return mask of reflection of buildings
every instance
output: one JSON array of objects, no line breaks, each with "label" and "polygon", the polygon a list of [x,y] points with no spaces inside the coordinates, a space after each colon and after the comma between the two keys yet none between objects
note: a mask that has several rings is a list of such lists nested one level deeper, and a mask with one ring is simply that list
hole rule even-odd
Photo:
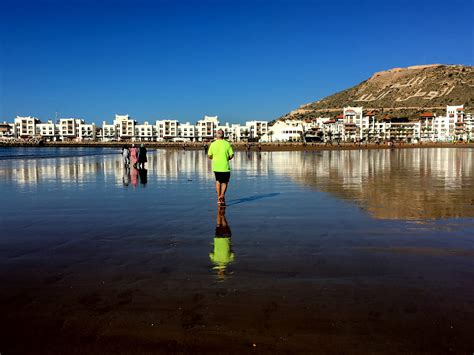
[{"label": "reflection of buildings", "polygon": [[439,149],[407,149],[391,151],[386,150],[334,151],[326,151],[315,154],[309,154],[302,152],[293,152],[287,155],[279,153],[272,157],[273,165],[278,172],[289,176],[302,184],[311,186],[344,199],[354,201],[360,205],[376,218],[393,219],[415,219],[461,217],[474,217],[474,166],[472,149]]},{"label": "reflection of buildings", "polygon": [[[82,183],[101,176],[105,179],[113,181],[117,184],[124,185],[124,170],[120,153],[111,155],[109,154],[94,156],[62,157],[42,159],[19,159],[0,161],[0,178],[4,181],[13,181],[20,185],[37,184],[49,181],[62,181],[66,183]],[[165,180],[191,179],[196,176],[211,176],[211,163],[204,151],[157,150],[149,150],[147,168],[153,175],[152,179]],[[250,175],[254,174],[267,175],[269,170],[268,160],[258,158],[257,153],[252,153],[250,159],[244,154],[237,154],[231,163],[232,169],[244,175]]]},{"label": "reflection of buildings", "polygon": [[[232,162],[233,176],[242,179],[256,175],[269,177],[278,176],[292,179],[304,185],[311,186],[340,198],[356,202],[376,218],[401,219],[443,218],[454,217],[474,217],[474,155],[469,148],[414,149],[395,150],[369,150],[306,152],[275,152],[263,154],[261,158],[254,152],[249,155],[238,152]],[[0,182],[11,181],[19,185],[33,185],[51,182],[70,184],[83,184],[101,179],[122,186],[130,180],[124,173],[120,153],[116,154],[42,159],[16,159],[0,161]],[[148,182],[158,181],[162,182],[200,178],[212,180],[211,163],[203,151],[151,150],[148,157]]]}]

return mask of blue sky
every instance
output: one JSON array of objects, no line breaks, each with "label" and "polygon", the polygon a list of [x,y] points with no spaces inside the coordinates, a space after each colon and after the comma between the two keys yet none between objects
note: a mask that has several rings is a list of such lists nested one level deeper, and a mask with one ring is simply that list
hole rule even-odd
[{"label": "blue sky", "polygon": [[45,1],[3,0],[0,5],[0,121],[12,121],[16,115],[33,115],[43,120],[54,118],[56,111],[62,117],[80,117],[89,122],[112,121],[115,113],[129,114],[140,122],[166,118],[194,122],[204,115],[219,115],[224,122],[242,122],[253,119],[272,120],[303,104],[313,101],[362,82],[374,72],[391,68],[430,63],[460,64],[473,65],[474,49],[473,27],[473,0],[393,1],[229,1],[225,0],[179,1],[99,1],[81,0]]}]

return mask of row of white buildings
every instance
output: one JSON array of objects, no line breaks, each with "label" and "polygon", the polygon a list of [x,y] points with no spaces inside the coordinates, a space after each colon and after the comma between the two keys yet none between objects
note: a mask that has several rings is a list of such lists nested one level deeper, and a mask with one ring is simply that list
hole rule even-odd
[{"label": "row of white buildings", "polygon": [[385,116],[380,117],[373,111],[364,111],[362,107],[345,107],[342,113],[333,118],[320,117],[315,119],[305,120],[294,120],[278,121],[270,127],[268,133],[261,137],[261,141],[266,142],[303,141],[334,141],[349,142],[372,141],[385,141],[390,140],[410,142],[430,141],[435,142],[467,141],[474,140],[474,116],[470,113],[466,113],[462,104],[457,106],[446,106],[446,115],[438,116],[430,112],[423,112],[416,121],[411,121],[407,119],[393,118]]},{"label": "row of white buildings", "polygon": [[110,124],[104,121],[101,126],[87,123],[82,119],[72,118],[62,118],[54,122],[50,120],[45,123],[34,117],[16,117],[13,123],[6,123],[0,124],[0,137],[27,138],[41,137],[49,141],[174,141],[208,141],[213,139],[218,129],[224,130],[226,137],[232,141],[239,141],[245,139],[257,140],[263,135],[268,133],[268,121],[249,121],[244,124],[220,124],[218,116],[205,116],[195,124],[188,123],[181,123],[176,120],[158,120],[153,124],[146,122],[140,124],[128,115],[115,115],[114,123]]},{"label": "row of white buildings", "polygon": [[430,141],[436,142],[465,141],[474,140],[474,116],[470,113],[466,113],[462,104],[457,106],[446,106],[446,115],[438,116],[430,112],[423,112],[416,121],[377,115],[375,111],[364,111],[362,107],[344,107],[342,113],[333,118],[325,117],[302,120],[278,120],[271,127],[267,121],[249,121],[244,124],[221,124],[217,116],[205,116],[195,124],[180,122],[176,120],[157,120],[154,125],[147,122],[140,124],[128,115],[116,115],[112,124],[108,124],[104,121],[101,126],[86,123],[84,120],[75,118],[61,118],[55,122],[51,121],[43,122],[34,117],[16,117],[13,123],[0,123],[0,137],[27,138],[39,137],[51,141],[211,141],[218,129],[222,129],[227,139],[234,142],[245,140],[268,142],[315,141],[323,142],[334,141],[340,142],[385,141],[390,140],[411,142]]}]

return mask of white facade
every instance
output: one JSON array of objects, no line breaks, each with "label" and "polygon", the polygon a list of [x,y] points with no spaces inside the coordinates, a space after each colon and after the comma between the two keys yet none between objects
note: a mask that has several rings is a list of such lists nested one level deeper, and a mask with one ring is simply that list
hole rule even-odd
[{"label": "white facade", "polygon": [[72,118],[61,118],[59,121],[59,135],[61,140],[70,140],[75,139],[79,137],[78,129],[77,128],[80,124],[84,124],[84,120]]},{"label": "white facade", "polygon": [[85,121],[82,121],[78,123],[77,128],[78,135],[77,139],[80,141],[92,141],[96,139],[96,128],[95,124],[87,124],[83,122]]},{"label": "white facade", "polygon": [[6,136],[26,138],[39,136],[49,140],[95,140],[100,139],[104,141],[136,140],[145,141],[209,141],[213,139],[217,130],[222,128],[227,139],[234,142],[259,139],[263,142],[314,141],[369,142],[391,140],[412,142],[421,141],[446,142],[458,140],[474,140],[474,119],[472,113],[465,113],[462,105],[446,106],[446,114],[441,116],[428,112],[421,114],[418,121],[410,121],[385,117],[377,117],[373,111],[364,112],[362,107],[345,107],[336,118],[321,117],[302,120],[294,120],[278,121],[270,127],[266,121],[248,121],[244,124],[220,124],[218,116],[205,116],[194,125],[188,122],[181,124],[176,120],[157,120],[155,124],[138,124],[128,115],[116,115],[112,125],[103,122],[97,133],[95,125],[87,124],[83,120],[72,118],[62,118],[56,124],[51,121],[42,123],[35,117],[16,117],[13,123],[0,126],[0,136]]},{"label": "white facade", "polygon": [[179,129],[179,122],[176,120],[157,120],[156,123],[156,131],[158,140],[168,140],[173,139],[178,137]]},{"label": "white facade", "polygon": [[465,132],[465,136],[462,138],[465,140],[474,140],[474,115],[470,113],[467,113],[464,118],[464,120],[465,128],[464,126]]},{"label": "white facade", "polygon": [[35,136],[36,134],[36,124],[40,122],[37,118],[29,116],[25,117],[22,117],[18,116],[15,118],[16,134],[21,138],[30,138]]},{"label": "white facade", "polygon": [[271,127],[267,133],[261,137],[262,142],[286,142],[301,141],[304,131],[303,122],[301,121],[286,120],[288,121],[278,121]]},{"label": "white facade", "polygon": [[195,141],[196,137],[196,127],[188,122],[185,123],[178,126],[178,136],[186,140]]},{"label": "white facade", "polygon": [[128,115],[120,115],[116,114],[115,117],[114,124],[116,127],[117,132],[119,140],[130,140],[134,138],[135,136],[135,126],[136,122]]},{"label": "white facade", "polygon": [[58,135],[59,131],[59,130],[53,122],[53,121],[49,120],[45,123],[37,123],[36,126],[36,134],[41,136],[48,140],[55,140]]},{"label": "white facade", "polygon": [[204,116],[204,118],[198,121],[196,125],[197,137],[199,141],[210,140],[214,138],[217,128],[219,124],[218,116]]},{"label": "white facade", "polygon": [[102,140],[105,141],[116,141],[118,138],[118,130],[116,125],[114,124],[108,124],[104,121],[103,120],[102,127]]},{"label": "white facade", "polygon": [[144,124],[136,124],[135,127],[135,132],[134,137],[141,141],[151,141],[155,140],[155,135],[156,137],[155,131],[155,127],[147,122],[144,122]]},{"label": "white facade", "polygon": [[249,138],[253,139],[258,138],[262,136],[267,133],[268,133],[268,122],[264,121],[259,121],[253,120],[255,121],[247,121],[245,126],[249,133]]}]

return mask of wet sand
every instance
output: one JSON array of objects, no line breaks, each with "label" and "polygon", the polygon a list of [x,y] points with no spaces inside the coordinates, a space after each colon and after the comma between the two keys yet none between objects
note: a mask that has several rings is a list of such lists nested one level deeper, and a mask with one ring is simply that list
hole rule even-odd
[{"label": "wet sand", "polygon": [[[124,243],[122,252],[112,255],[77,255],[77,261],[64,260],[56,265],[12,269],[7,277],[2,277],[1,307],[2,321],[2,353],[100,353],[221,352],[240,353],[255,350],[271,353],[299,352],[328,353],[469,353],[473,347],[472,326],[474,318],[472,292],[472,274],[463,276],[464,283],[443,279],[451,273],[462,273],[464,268],[472,264],[472,254],[448,258],[423,252],[407,253],[403,251],[347,249],[332,256],[320,250],[319,257],[287,260],[292,267],[286,268],[275,262],[258,270],[242,267],[241,274],[225,281],[209,280],[209,274],[176,272],[176,264],[160,261],[152,251],[138,258],[134,246]],[[105,247],[99,243],[81,245],[85,252]],[[407,263],[404,268],[396,267],[399,262]],[[415,257],[422,258],[424,262],[415,261]],[[176,248],[169,244],[165,248]]]},{"label": "wet sand", "polygon": [[[0,191],[9,204],[7,209],[2,201],[2,229],[0,243],[0,353],[80,354],[89,353],[279,353],[469,353],[473,352],[472,325],[474,321],[474,254],[472,231],[474,222],[468,196],[462,199],[466,206],[427,211],[411,208],[410,221],[393,214],[371,213],[372,193],[354,193],[377,188],[381,181],[392,178],[402,199],[427,185],[446,200],[443,205],[451,205],[473,190],[472,156],[455,154],[457,169],[450,169],[453,151],[439,150],[402,158],[393,151],[371,157],[350,152],[327,152],[318,158],[304,153],[269,153],[260,157],[237,153],[225,217],[232,231],[232,250],[236,257],[220,274],[208,257],[213,248],[217,214],[206,158],[197,152],[159,152],[150,155],[146,185],[126,180],[118,158],[112,155],[0,162]],[[357,173],[374,169],[366,162],[377,161],[376,181]],[[377,209],[393,209],[393,200],[376,201]],[[411,205],[426,203],[425,196],[413,193]],[[331,171],[332,186],[323,178],[325,171]],[[400,171],[411,177],[402,185]],[[319,177],[311,183],[309,176]],[[428,169],[432,174],[419,174]]]}]

